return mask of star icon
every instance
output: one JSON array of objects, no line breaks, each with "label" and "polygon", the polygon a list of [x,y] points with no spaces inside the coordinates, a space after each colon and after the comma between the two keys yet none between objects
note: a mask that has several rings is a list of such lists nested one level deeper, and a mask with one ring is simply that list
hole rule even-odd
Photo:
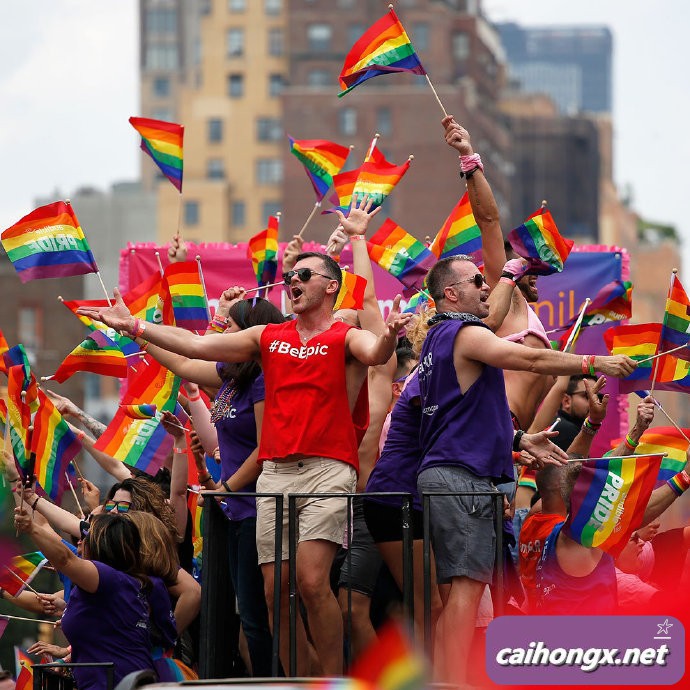
[{"label": "star icon", "polygon": [[669,623],[668,618],[662,623],[657,625],[658,629],[657,635],[669,635],[669,627],[673,627],[673,623]]}]

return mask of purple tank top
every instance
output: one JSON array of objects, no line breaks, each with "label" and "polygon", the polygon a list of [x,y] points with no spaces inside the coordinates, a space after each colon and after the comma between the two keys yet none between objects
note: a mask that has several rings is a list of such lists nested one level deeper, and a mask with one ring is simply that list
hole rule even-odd
[{"label": "purple tank top", "polygon": [[420,438],[423,457],[419,471],[435,466],[462,466],[479,477],[488,477],[501,482],[513,481],[512,448],[513,429],[506,396],[502,370],[485,364],[482,373],[465,394],[461,393],[453,358],[453,349],[456,336],[462,327],[487,327],[481,322],[450,319],[438,323],[431,328],[424,343],[418,370],[422,407]]},{"label": "purple tank top", "polygon": [[576,577],[565,573],[558,563],[556,553],[556,543],[564,522],[556,525],[545,541],[541,557],[536,567],[536,613],[559,615],[575,614],[584,615],[605,615],[615,613],[617,608],[617,582],[613,558],[608,553],[604,553],[593,571],[588,576]]},{"label": "purple tank top", "polygon": [[[421,417],[420,395],[418,378],[416,370],[409,380],[392,411],[390,425],[384,448],[371,473],[365,489],[366,492],[375,492],[398,491],[413,494],[412,508],[422,511],[422,508],[418,493],[416,480],[417,470],[421,457],[421,450],[419,442],[419,432]],[[402,505],[400,497],[376,497],[371,499],[384,504],[398,507]]]}]

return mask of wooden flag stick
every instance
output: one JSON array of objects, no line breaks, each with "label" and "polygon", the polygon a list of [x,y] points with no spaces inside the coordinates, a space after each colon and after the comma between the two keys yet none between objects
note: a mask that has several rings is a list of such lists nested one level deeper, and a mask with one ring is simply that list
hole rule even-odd
[{"label": "wooden flag stick", "polygon": [[638,365],[639,364],[657,359],[664,355],[671,354],[677,351],[684,349],[690,345],[690,341],[683,345],[677,347],[671,350],[665,351],[649,357],[637,361]]},{"label": "wooden flag stick", "polygon": [[573,329],[563,349],[564,352],[568,352],[578,334],[586,309],[591,302],[590,298],[586,298],[577,320]]},{"label": "wooden flag stick", "polygon": [[96,274],[99,280],[109,306],[112,308],[113,304],[110,298],[101,276],[100,271],[97,271]]},{"label": "wooden flag stick", "polygon": [[304,232],[311,221],[315,215],[317,210],[321,207],[321,201],[317,201],[298,234],[299,237],[301,238]]},{"label": "wooden flag stick", "polygon": [[31,587],[31,585],[24,580],[8,566],[6,564],[5,567],[10,574],[16,579],[21,582],[24,586],[34,593],[38,595],[41,593]]},{"label": "wooden flag stick", "polygon": [[159,251],[156,251],[155,254],[161,276],[163,275],[164,271],[161,260]]},{"label": "wooden flag stick", "polygon": [[79,468],[75,459],[71,459],[71,463],[74,467],[77,474],[79,478],[83,480],[84,476]]},{"label": "wooden flag stick", "polygon": [[200,280],[204,297],[206,308],[207,317],[210,322],[210,310],[207,291],[201,262],[201,256],[196,254],[195,259],[196,263],[197,262]]},{"label": "wooden flag stick", "polygon": [[425,74],[426,80],[432,91],[434,96],[436,99],[443,113],[444,118],[449,116],[439,97],[437,92],[432,83],[428,75],[429,74]]},{"label": "wooden flag stick", "polygon": [[283,281],[279,281],[274,283],[258,287],[252,288],[249,289],[245,291],[245,295],[251,292],[255,292],[280,285],[282,285],[285,283]]},{"label": "wooden flag stick", "polygon": [[75,490],[67,472],[65,472],[65,477],[69,485],[72,494],[76,504],[79,510],[81,520],[85,520],[85,516],[82,509]]},{"label": "wooden flag stick", "polygon": [[[36,623],[40,623],[49,624],[54,626],[57,625],[58,621],[51,621],[43,619],[37,619],[6,614],[0,614],[0,618],[11,620],[16,620],[27,621]],[[37,595],[40,595],[41,593],[36,592]]]},{"label": "wooden flag stick", "polygon": [[658,401],[654,398],[654,403],[667,419],[685,439],[690,445],[690,438],[686,434],[682,428],[675,422]]}]

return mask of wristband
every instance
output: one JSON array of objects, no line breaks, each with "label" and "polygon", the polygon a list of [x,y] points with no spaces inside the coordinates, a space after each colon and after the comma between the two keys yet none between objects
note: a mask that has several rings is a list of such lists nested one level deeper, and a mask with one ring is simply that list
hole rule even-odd
[{"label": "wristband", "polygon": [[582,424],[581,429],[581,431],[591,436],[595,436],[599,429],[599,427],[594,427],[590,425],[587,424],[587,420]]},{"label": "wristband", "polygon": [[32,506],[32,511],[35,512],[36,508],[36,506],[41,497],[39,496],[37,496]]},{"label": "wristband", "polygon": [[145,352],[146,352],[150,342],[144,339],[139,339],[143,342],[140,343],[140,349]]},{"label": "wristband", "polygon": [[674,493],[678,496],[682,495],[690,486],[690,477],[685,470],[683,470],[675,475],[665,483],[674,491]]},{"label": "wristband", "polygon": [[221,482],[225,490],[229,493],[233,493],[232,489],[231,489],[225,480]]},{"label": "wristband", "polygon": [[83,430],[78,430],[80,431],[76,432],[76,437],[79,441],[83,441],[83,438],[84,440],[86,434],[85,433]]},{"label": "wristband", "polygon": [[595,355],[591,355],[590,357],[589,366],[589,374],[594,377],[596,376],[596,370],[594,366],[595,359]]},{"label": "wristband", "polygon": [[214,321],[210,321],[208,325],[208,330],[212,330],[219,333],[224,333],[225,331],[225,327],[218,324]]},{"label": "wristband", "polygon": [[510,285],[514,287],[516,284],[515,278],[511,274],[505,273],[503,273],[499,279],[499,283],[505,283]]},{"label": "wristband", "polygon": [[146,329],[146,322],[139,319],[135,317],[135,322],[133,327],[130,333],[135,337],[141,337]]},{"label": "wristband", "polygon": [[200,483],[203,484],[207,483],[208,481],[212,479],[212,474],[211,476],[210,472],[205,476],[207,477],[202,478],[200,477],[198,478]]},{"label": "wristband", "polygon": [[469,179],[477,169],[484,171],[484,167],[479,154],[475,153],[471,155],[459,155],[461,170],[461,177],[466,177]]},{"label": "wristband", "polygon": [[198,400],[202,397],[200,393],[197,393],[196,396],[192,397],[189,397],[188,395],[188,399],[190,402],[194,402]]},{"label": "wristband", "polygon": [[350,241],[366,240],[366,236],[362,234],[358,234],[356,235],[351,235],[350,237]]},{"label": "wristband", "polygon": [[523,436],[525,432],[522,430],[517,430],[515,434],[513,440],[512,449],[515,453],[520,451],[520,443]]},{"label": "wristband", "polygon": [[586,425],[590,428],[598,430],[602,425],[602,422],[593,422],[589,416],[585,419],[584,424]]},{"label": "wristband", "polygon": [[214,321],[224,325],[227,326],[229,318],[227,316],[223,316],[217,313],[217,312],[214,314],[213,321]]},{"label": "wristband", "polygon": [[631,434],[626,434],[625,440],[624,441],[625,445],[632,449],[633,451],[639,445],[639,441],[634,441],[630,435]]},{"label": "wristband", "polygon": [[174,447],[173,449],[174,453],[185,454],[186,454],[186,448],[184,448]]}]

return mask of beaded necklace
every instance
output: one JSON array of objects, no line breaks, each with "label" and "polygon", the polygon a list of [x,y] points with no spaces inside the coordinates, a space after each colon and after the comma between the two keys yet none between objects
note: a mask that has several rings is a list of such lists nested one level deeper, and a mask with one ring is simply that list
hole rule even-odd
[{"label": "beaded necklace", "polygon": [[237,391],[234,379],[230,379],[227,383],[221,390],[214,401],[210,411],[210,421],[214,424],[228,417],[231,407],[231,402]]}]

